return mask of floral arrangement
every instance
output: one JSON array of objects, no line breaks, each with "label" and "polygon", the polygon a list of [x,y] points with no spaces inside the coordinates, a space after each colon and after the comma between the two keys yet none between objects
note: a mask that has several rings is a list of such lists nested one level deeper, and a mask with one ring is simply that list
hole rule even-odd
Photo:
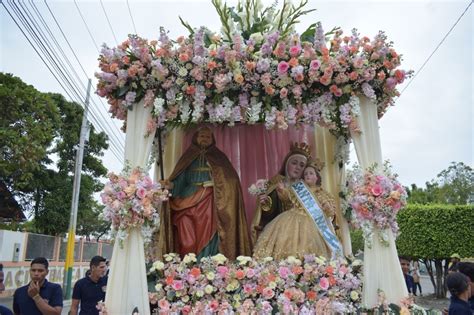
[{"label": "floral arrangement", "polygon": [[329,128],[335,135],[349,137],[349,130],[359,130],[355,120],[359,113],[359,95],[364,95],[376,102],[380,118],[398,95],[396,86],[412,73],[399,69],[401,57],[395,50],[382,31],[372,39],[360,36],[356,29],[346,36],[338,27],[325,34],[321,23],[314,23],[300,35],[295,32],[294,27],[300,17],[314,10],[303,10],[308,0],[304,0],[297,6],[285,0],[281,9],[277,11],[276,4],[264,9],[260,0],[239,2],[235,9],[218,0],[212,0],[222,23],[222,33],[214,33],[204,27],[194,29],[181,19],[190,32],[188,37],[181,36],[174,41],[168,38],[166,31],[161,27],[159,39],[150,42],[134,35],[115,48],[103,47],[99,60],[101,72],[95,74],[98,79],[97,93],[109,100],[111,115],[124,120],[127,108],[144,99],[144,106],[154,105],[154,116],[150,126],[182,125],[204,122],[233,124],[237,123],[264,123],[268,129],[282,128],[301,123],[316,123]]},{"label": "floral arrangement", "polygon": [[328,261],[321,257],[307,256],[302,260],[290,256],[285,260],[277,262],[270,258],[258,261],[250,257],[240,256],[233,263],[221,254],[203,259],[198,263],[195,254],[188,254],[181,260],[177,254],[164,255],[164,262],[156,260],[149,272],[157,277],[156,292],[150,296],[151,303],[156,305],[159,313],[174,313],[179,311],[184,314],[209,314],[215,312],[225,314],[271,314],[276,310],[285,314],[327,314],[332,312],[347,313],[356,310],[360,301],[361,291],[361,281],[358,275],[361,265],[360,260],[350,263],[345,260]]},{"label": "floral arrangement", "polygon": [[363,172],[358,168],[354,168],[349,181],[349,192],[347,201],[350,206],[352,223],[357,227],[362,229],[364,238],[367,245],[371,247],[373,243],[373,235],[376,228],[379,232],[379,238],[382,244],[388,245],[388,239],[387,230],[391,229],[396,238],[399,229],[396,220],[396,216],[400,209],[406,206],[407,194],[404,188],[397,180],[397,175],[391,172],[389,163],[385,162],[383,166],[383,170],[378,171],[377,165],[374,165]]},{"label": "floral arrangement", "polygon": [[388,302],[384,291],[382,290],[378,290],[378,294],[377,305],[374,307],[369,309],[362,307],[361,310],[361,314],[374,315],[382,314],[393,315],[425,315],[430,312],[414,303],[414,296],[409,296],[401,300],[398,304],[390,303]]},{"label": "floral arrangement", "polygon": [[268,188],[268,180],[264,179],[258,179],[257,181],[248,188],[249,193],[254,196],[257,196],[266,193],[266,192]]},{"label": "floral arrangement", "polygon": [[130,229],[135,228],[140,228],[146,243],[150,241],[154,229],[158,226],[159,218],[157,211],[163,200],[167,200],[168,191],[161,188],[160,183],[154,183],[144,170],[138,167],[131,169],[127,166],[121,174],[117,175],[112,172],[108,174],[109,182],[106,183],[101,196],[102,202],[105,206],[104,210],[102,214],[105,220],[111,222],[113,235],[122,244],[125,239],[128,235]]}]

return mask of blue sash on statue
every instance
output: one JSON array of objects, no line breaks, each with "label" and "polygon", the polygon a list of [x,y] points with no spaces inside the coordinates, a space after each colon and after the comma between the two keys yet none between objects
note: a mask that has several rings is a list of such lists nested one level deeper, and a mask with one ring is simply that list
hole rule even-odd
[{"label": "blue sash on statue", "polygon": [[298,182],[292,185],[292,188],[301,203],[306,209],[310,215],[321,234],[333,253],[332,256],[342,256],[342,247],[338,239],[330,229],[325,218],[324,214],[313,195],[302,181],[298,181]]}]

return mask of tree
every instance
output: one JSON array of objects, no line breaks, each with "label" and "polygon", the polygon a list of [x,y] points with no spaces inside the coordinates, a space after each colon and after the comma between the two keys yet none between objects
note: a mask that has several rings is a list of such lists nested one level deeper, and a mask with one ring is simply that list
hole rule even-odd
[{"label": "tree", "polygon": [[439,185],[439,197],[444,203],[453,204],[463,204],[474,203],[474,170],[469,166],[461,162],[451,162],[451,165],[446,169],[440,172],[437,176],[437,182]]},{"label": "tree", "polygon": [[413,184],[407,190],[409,197],[407,202],[414,204],[433,204],[437,203],[444,204],[470,204],[474,203],[474,170],[470,167],[461,162],[451,162],[451,165],[446,169],[440,172],[434,180],[433,178],[430,182],[426,182],[426,189],[420,188]]},{"label": "tree", "polygon": [[4,181],[12,190],[18,192],[23,191],[33,178],[36,171],[40,169],[42,165],[47,164],[51,161],[47,157],[48,153],[47,149],[51,146],[53,139],[57,136],[56,127],[60,119],[58,108],[50,98],[11,74],[0,73],[0,180]]},{"label": "tree", "polygon": [[464,257],[474,257],[474,239],[471,232],[474,231],[474,205],[441,205],[410,205],[406,208],[400,211],[397,217],[400,230],[400,235],[397,240],[398,253],[402,256],[406,256],[416,259],[421,259],[427,267],[437,297],[446,297],[446,291],[445,281],[447,273],[449,258],[453,253],[457,253]]},{"label": "tree", "polygon": [[[51,152],[57,154],[59,158],[56,164],[58,171],[54,172],[48,169],[45,173],[49,180],[46,185],[42,185],[43,190],[37,199],[41,201],[40,208],[35,217],[38,230],[44,233],[56,235],[64,233],[68,230],[73,186],[73,176],[75,157],[75,147],[79,139],[83,110],[78,104],[65,100],[60,94],[49,94],[49,96],[58,107],[61,114],[61,122],[58,126],[58,136],[55,140],[55,144]],[[98,157],[103,155],[103,150],[107,148],[107,136],[103,133],[96,133],[92,127],[84,154],[77,223],[77,234],[88,237],[95,232],[103,233],[104,226],[109,227],[106,223],[98,218],[98,205],[92,196],[99,191],[104,187],[98,179],[105,175],[107,171]]]},{"label": "tree", "polygon": [[[65,233],[68,228],[72,195],[73,172],[75,160],[75,146],[79,143],[79,139],[83,110],[77,103],[70,102],[58,94],[42,93],[9,74],[0,73],[0,108],[3,112],[0,116],[0,180],[4,181],[25,210],[30,213],[34,214],[33,225],[29,224],[28,229],[36,232],[57,235]],[[93,195],[102,189],[99,178],[105,175],[107,171],[100,159],[108,145],[108,137],[103,133],[97,133],[92,127],[84,155],[78,215],[78,234],[88,236],[94,232],[103,233],[105,223],[98,219],[99,207]],[[11,228],[23,229],[23,226],[12,224]]]}]

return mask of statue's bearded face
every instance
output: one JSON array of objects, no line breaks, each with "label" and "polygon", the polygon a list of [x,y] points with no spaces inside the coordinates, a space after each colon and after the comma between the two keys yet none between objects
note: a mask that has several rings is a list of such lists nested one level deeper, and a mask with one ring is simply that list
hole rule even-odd
[{"label": "statue's bearded face", "polygon": [[205,148],[209,147],[212,143],[212,133],[208,130],[201,130],[203,131],[199,131],[197,138],[197,142],[200,148]]}]

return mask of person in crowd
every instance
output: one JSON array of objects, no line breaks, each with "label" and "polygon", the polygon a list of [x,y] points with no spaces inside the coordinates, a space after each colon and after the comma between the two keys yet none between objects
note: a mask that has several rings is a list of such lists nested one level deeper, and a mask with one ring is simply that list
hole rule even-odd
[{"label": "person in crowd", "polygon": [[414,291],[413,293],[416,297],[417,293],[417,289],[419,289],[420,296],[422,296],[422,288],[420,282],[420,276],[421,278],[419,263],[416,259],[415,261],[414,259],[411,271],[411,274],[414,280]]},{"label": "person in crowd", "polygon": [[408,292],[413,295],[415,289],[414,286],[415,286],[413,277],[409,274],[410,270],[410,259],[409,259],[405,257],[399,257],[399,259],[401,267],[404,277]]},{"label": "person in crowd", "polygon": [[47,259],[43,257],[37,257],[31,262],[30,269],[30,276],[31,280],[28,285],[23,286],[15,290],[13,301],[13,310],[15,315],[60,315],[63,307],[63,298],[61,286],[58,284],[49,282],[46,278],[49,272],[49,263]]},{"label": "person in crowd", "polygon": [[[90,275],[79,280],[75,283],[73,291],[71,309],[70,315],[99,315],[99,311],[96,307],[99,301],[104,301],[105,297],[108,277],[105,275],[107,270],[106,265],[106,258],[99,256],[94,256],[90,262]],[[81,311],[78,313],[79,306]]]},{"label": "person in crowd", "polygon": [[[1,294],[4,290],[5,291],[4,279],[3,264],[0,263],[0,292]],[[0,306],[0,315],[13,315],[12,311],[5,306],[1,305]]]},{"label": "person in crowd", "polygon": [[459,272],[452,272],[446,277],[446,282],[448,289],[451,294],[450,303],[448,311],[448,315],[472,315],[473,313],[468,302],[471,295],[471,289],[469,283],[469,278],[465,275]]},{"label": "person in crowd", "polygon": [[459,254],[455,253],[450,256],[451,260],[448,266],[448,272],[454,272],[458,271],[458,263],[460,262],[461,258]]},{"label": "person in crowd", "polygon": [[459,266],[459,271],[468,277],[470,281],[471,296],[469,297],[468,301],[470,305],[471,311],[473,311],[474,313],[474,263],[472,262],[461,262],[457,265]]}]

